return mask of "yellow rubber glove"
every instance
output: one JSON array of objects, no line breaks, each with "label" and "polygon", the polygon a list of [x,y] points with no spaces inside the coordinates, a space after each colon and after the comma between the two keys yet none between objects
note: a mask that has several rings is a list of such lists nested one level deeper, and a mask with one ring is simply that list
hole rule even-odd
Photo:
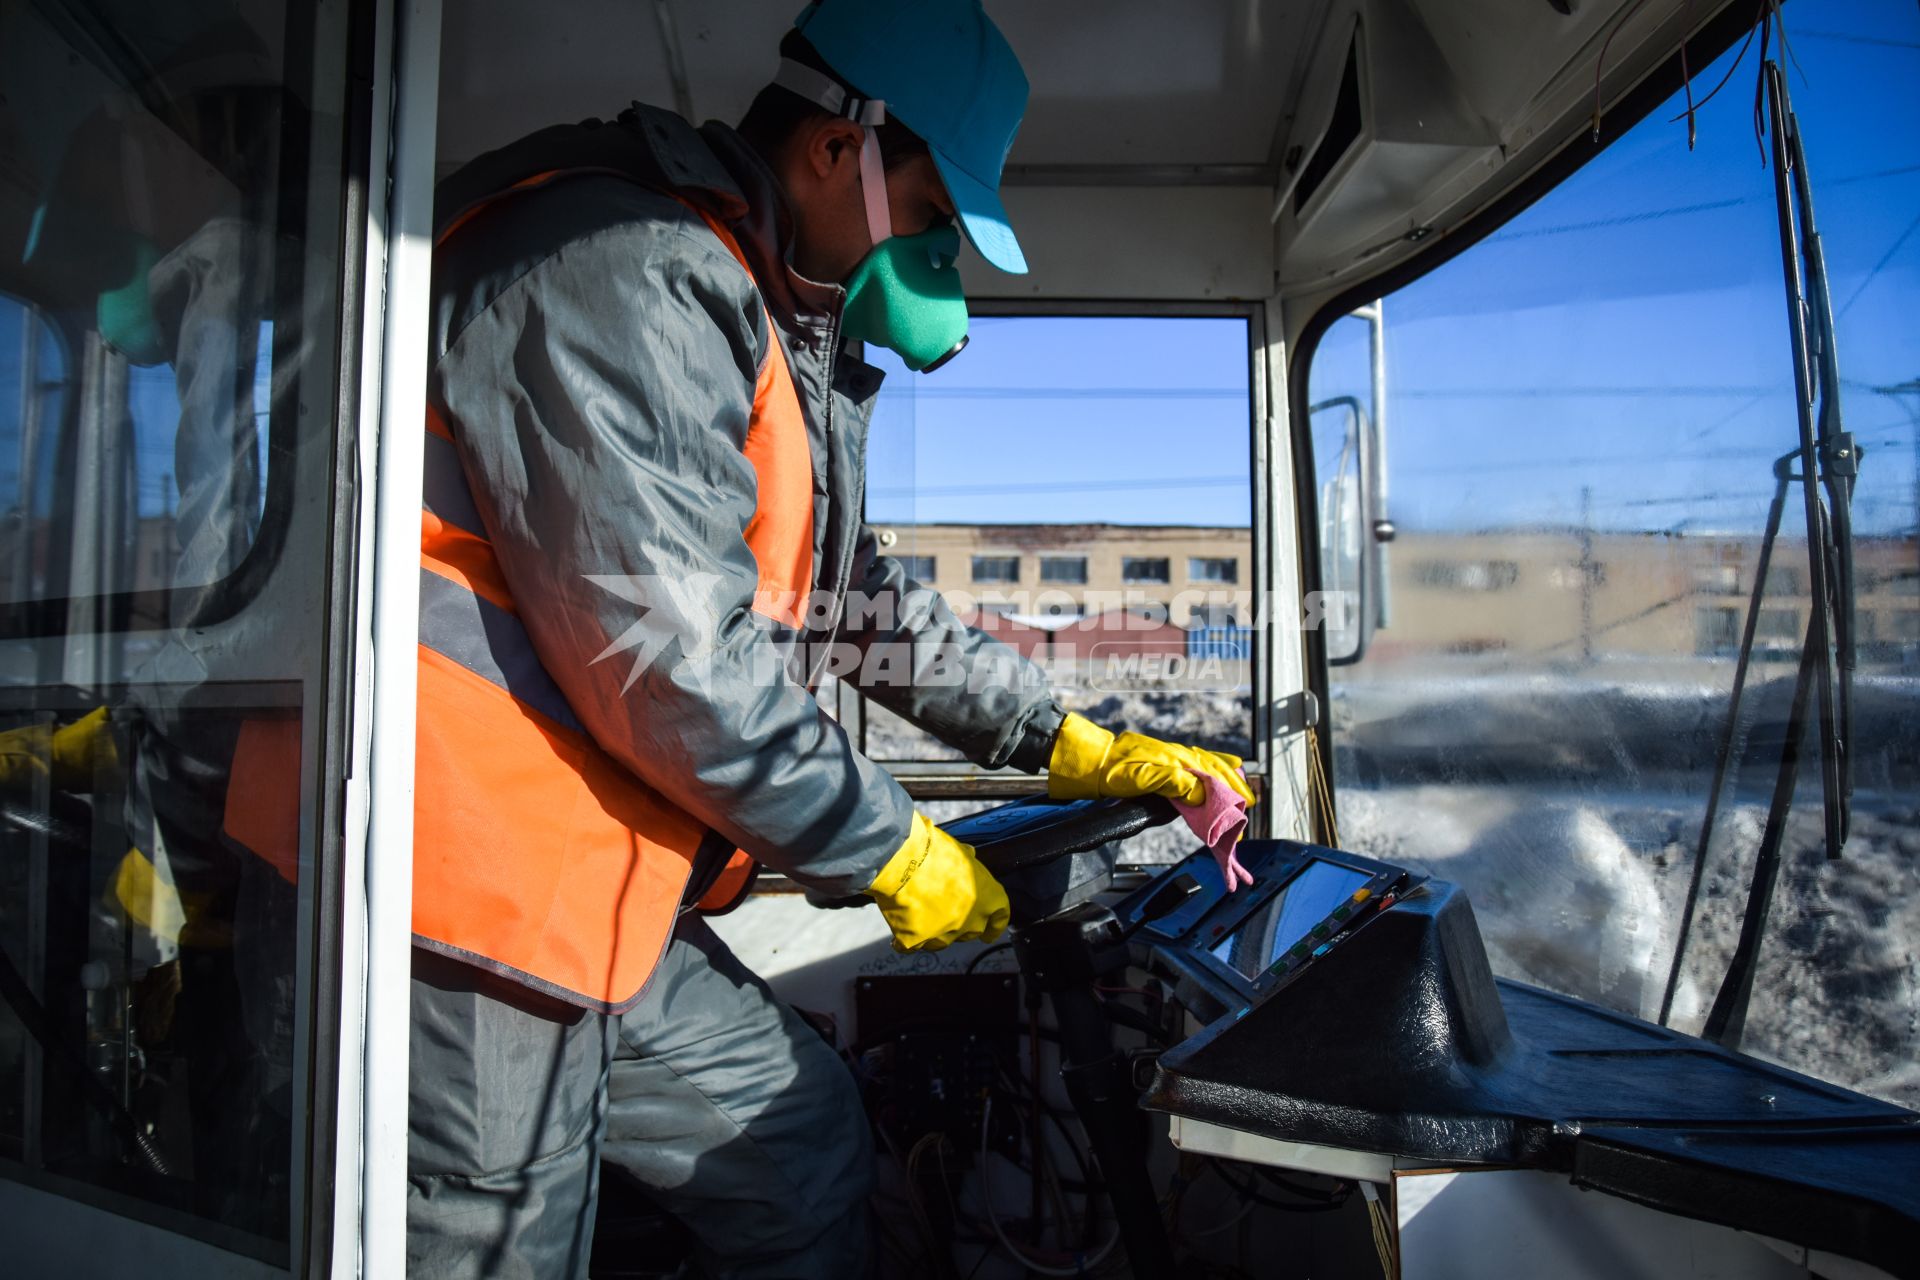
[{"label": "yellow rubber glove", "polygon": [[876,900],[891,930],[895,951],[938,950],[956,941],[977,940],[990,942],[998,938],[1009,922],[1010,908],[1006,891],[979,860],[971,847],[957,841],[916,811],[909,836],[865,892]]},{"label": "yellow rubber glove", "polygon": [[98,768],[117,766],[117,757],[105,707],[100,707],[74,722],[58,729],[49,724],[35,724],[0,734],[0,790],[25,791],[38,779],[47,779],[55,790],[84,792],[92,790]]},{"label": "yellow rubber glove", "polygon": [[99,772],[118,768],[119,762],[106,707],[98,707],[80,719],[55,731],[52,737],[52,766],[54,786],[71,791],[90,791]]},{"label": "yellow rubber glove", "polygon": [[138,848],[128,850],[117,869],[110,889],[110,897],[133,920],[166,942],[177,942],[188,921],[187,911],[179,893],[170,882],[162,878],[157,868]]},{"label": "yellow rubber glove", "polygon": [[1238,756],[1170,743],[1128,731],[1117,736],[1076,714],[1068,714],[1057,734],[1048,766],[1048,792],[1051,799],[1062,800],[1158,795],[1192,804],[1204,803],[1207,790],[1199,774],[1213,775],[1233,789],[1250,805],[1257,803],[1253,791],[1239,771],[1242,761]]},{"label": "yellow rubber glove", "polygon": [[117,905],[129,919],[165,942],[205,948],[231,946],[231,921],[221,919],[213,909],[211,894],[181,893],[140,849],[131,847],[121,861],[103,897],[107,905]]}]

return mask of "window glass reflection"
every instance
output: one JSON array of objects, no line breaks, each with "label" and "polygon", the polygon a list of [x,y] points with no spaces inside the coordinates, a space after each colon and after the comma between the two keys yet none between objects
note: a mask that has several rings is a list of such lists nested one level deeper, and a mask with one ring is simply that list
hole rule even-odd
[{"label": "window glass reflection", "polygon": [[0,1174],[270,1261],[287,1262],[301,1213],[295,1201],[310,1086],[294,1049],[311,1012],[302,958],[313,945],[312,732],[320,699],[339,302],[345,11],[213,0],[31,4],[0,0]]}]

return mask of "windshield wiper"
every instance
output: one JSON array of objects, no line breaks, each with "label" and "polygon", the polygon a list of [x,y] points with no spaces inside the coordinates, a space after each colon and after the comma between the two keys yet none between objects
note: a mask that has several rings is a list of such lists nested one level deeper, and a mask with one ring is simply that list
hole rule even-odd
[{"label": "windshield wiper", "polygon": [[1741,752],[1740,713],[1772,551],[1782,522],[1790,484],[1800,482],[1806,519],[1811,617],[1803,645],[1771,802],[1753,872],[1740,936],[1703,1030],[1705,1038],[1736,1047],[1743,1034],[1762,937],[1778,876],[1781,848],[1797,778],[1811,692],[1817,689],[1824,842],[1827,859],[1839,859],[1850,830],[1852,783],[1852,697],[1855,660],[1854,579],[1850,509],[1861,451],[1841,422],[1836,342],[1823,249],[1814,222],[1812,192],[1802,141],[1780,64],[1763,60],[1762,72],[1773,142],[1773,171],[1795,376],[1799,445],[1775,463],[1776,489],[1759,555],[1729,708],[1660,1014],[1663,1025],[1669,1019],[1727,773]]}]

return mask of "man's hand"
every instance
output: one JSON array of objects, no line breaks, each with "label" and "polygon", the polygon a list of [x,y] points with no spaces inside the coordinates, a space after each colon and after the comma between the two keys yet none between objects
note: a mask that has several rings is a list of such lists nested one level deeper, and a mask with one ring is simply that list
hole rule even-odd
[{"label": "man's hand", "polygon": [[1048,795],[1058,800],[1158,795],[1190,804],[1201,804],[1207,797],[1202,775],[1211,775],[1228,786],[1251,806],[1257,799],[1240,770],[1240,757],[1171,743],[1129,732],[1117,736],[1076,714],[1068,714],[1056,736],[1048,770]]},{"label": "man's hand", "polygon": [[954,839],[916,811],[908,838],[865,892],[876,899],[893,934],[895,950],[936,950],[958,941],[977,940],[993,942],[1007,926],[1010,910],[1007,893],[968,846]]}]

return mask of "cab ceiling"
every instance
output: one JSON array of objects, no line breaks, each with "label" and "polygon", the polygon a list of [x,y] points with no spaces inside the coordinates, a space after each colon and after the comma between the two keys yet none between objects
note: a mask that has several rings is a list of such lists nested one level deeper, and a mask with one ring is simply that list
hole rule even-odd
[{"label": "cab ceiling", "polygon": [[[977,297],[1254,299],[1323,287],[1372,269],[1414,228],[1443,226],[1489,199],[1514,156],[1539,151],[1579,123],[1581,76],[1589,103],[1597,48],[1615,26],[1606,97],[1616,96],[1675,41],[1684,10],[1696,26],[1722,5],[1678,0],[1240,0],[1105,0],[1100,4],[989,0],[987,7],[1022,58],[1033,86],[1028,115],[1009,160],[1007,201],[1034,272],[1015,278],[969,262],[969,291]],[[614,114],[632,98],[675,107],[694,118],[736,121],[775,68],[777,42],[801,6],[796,0],[465,0],[444,9],[438,148],[440,172],[547,123]],[[1315,200],[1302,210],[1288,197],[1330,126],[1356,29],[1363,31],[1366,137],[1320,176]]]}]

